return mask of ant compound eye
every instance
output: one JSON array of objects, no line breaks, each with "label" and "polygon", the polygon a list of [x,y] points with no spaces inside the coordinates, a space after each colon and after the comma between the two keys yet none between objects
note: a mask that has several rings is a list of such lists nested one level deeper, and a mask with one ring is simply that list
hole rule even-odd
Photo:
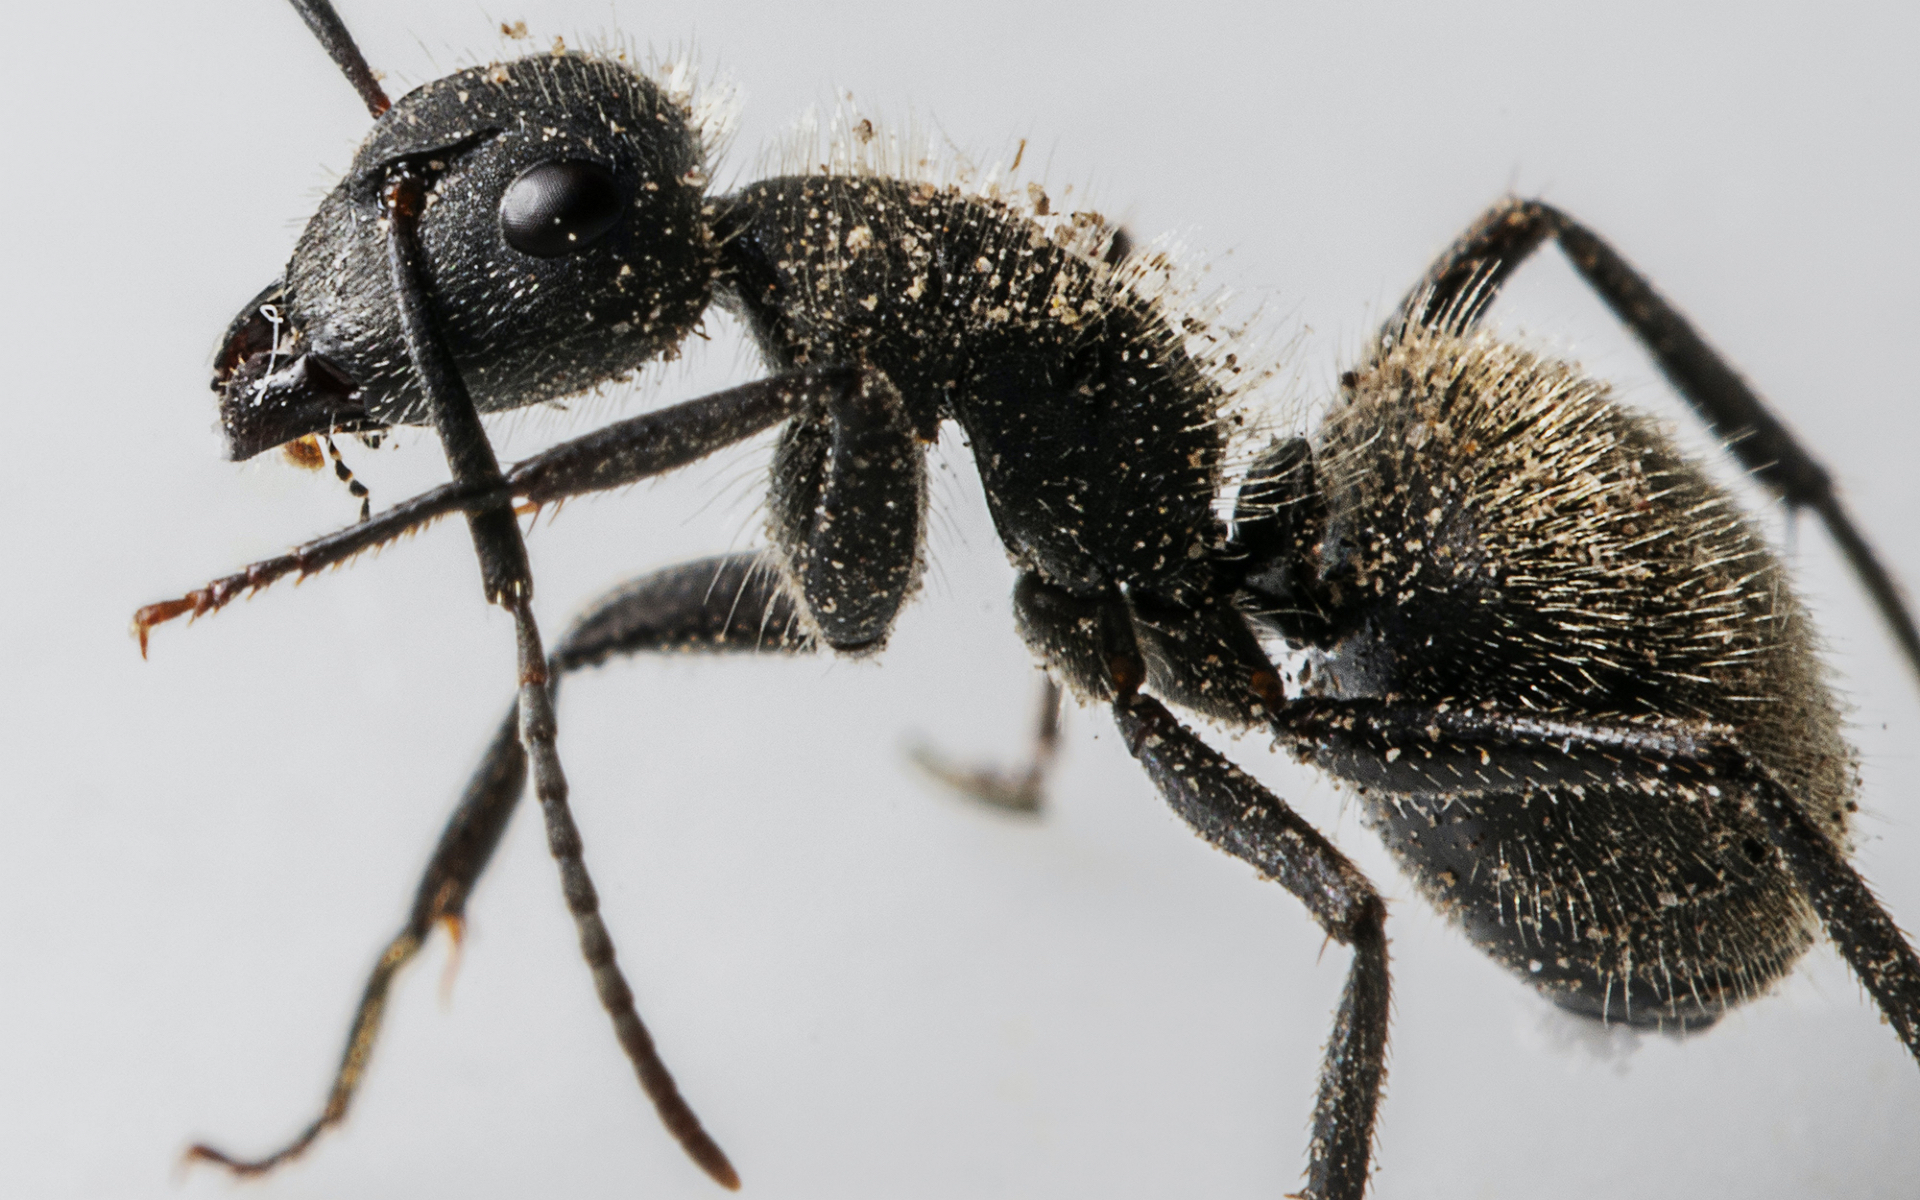
[{"label": "ant compound eye", "polygon": [[605,234],[619,221],[626,203],[611,171],[603,165],[589,161],[567,160],[539,164],[524,171],[507,186],[500,204],[500,226],[506,240],[511,247],[533,257],[554,258],[581,250]]}]

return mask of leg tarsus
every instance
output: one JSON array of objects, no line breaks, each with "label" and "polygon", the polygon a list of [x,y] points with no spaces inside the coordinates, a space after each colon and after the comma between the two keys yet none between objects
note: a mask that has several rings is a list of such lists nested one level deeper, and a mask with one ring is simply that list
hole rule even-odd
[{"label": "leg tarsus", "polygon": [[554,447],[515,466],[500,485],[459,480],[430,490],[355,524],[303,544],[286,553],[256,563],[177,598],[138,609],[131,625],[144,657],[152,628],[180,617],[199,618],[291,575],[301,580],[401,538],[452,512],[470,514],[508,504],[516,496],[538,506],[648,478],[682,466],[750,436],[857,382],[859,375],[847,367],[814,367],[788,372],[620,422]]},{"label": "leg tarsus", "polygon": [[1059,751],[1062,691],[1049,675],[1043,681],[1036,710],[1036,725],[1031,752],[1024,767],[1010,769],[962,765],[950,759],[926,741],[916,741],[907,748],[908,757],[928,775],[966,797],[999,810],[1023,816],[1038,816],[1044,805],[1046,780]]},{"label": "leg tarsus", "polygon": [[144,606],[135,613],[131,627],[145,658],[152,628],[182,616],[194,619],[215,612],[243,595],[250,595],[291,574],[300,580],[419,530],[443,516],[483,506],[506,494],[504,490],[451,482],[414,497],[365,520],[299,546],[286,553],[253,564],[175,599]]},{"label": "leg tarsus", "polygon": [[187,1159],[221,1165],[241,1176],[261,1175],[302,1154],[319,1136],[346,1118],[378,1038],[391,985],[402,969],[416,957],[435,923],[461,926],[469,893],[488,863],[522,794],[526,773],[526,759],[518,731],[517,704],[500,727],[441,836],[419,883],[407,922],[384,949],[368,977],[350,1025],[348,1038],[321,1113],[284,1147],[256,1159],[241,1159],[201,1142],[189,1148]]},{"label": "leg tarsus", "polygon": [[392,979],[419,951],[423,940],[408,928],[388,944],[367,981],[349,1033],[347,1045],[322,1112],[285,1146],[258,1159],[239,1159],[202,1142],[188,1148],[187,1160],[217,1164],[243,1178],[264,1174],[304,1153],[325,1131],[344,1120],[361,1080],[379,1032]]}]

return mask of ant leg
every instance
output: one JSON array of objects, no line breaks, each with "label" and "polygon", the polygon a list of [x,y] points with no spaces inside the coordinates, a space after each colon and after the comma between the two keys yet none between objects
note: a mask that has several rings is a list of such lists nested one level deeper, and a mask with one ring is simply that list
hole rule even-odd
[{"label": "ant leg", "polygon": [[745,552],[688,562],[657,571],[625,584],[595,602],[572,626],[554,651],[551,662],[558,672],[568,673],[603,664],[613,657],[658,652],[709,653],[805,653],[814,649],[814,642],[803,632],[797,610],[774,567],[761,552]]},{"label": "ant leg", "polygon": [[1872,890],[1831,840],[1812,821],[1783,785],[1744,753],[1738,759],[1756,781],[1763,781],[1764,799],[1757,805],[1773,842],[1814,907],[1833,942],[1916,1060],[1920,1062],[1920,958]]},{"label": "ant leg", "polygon": [[1477,323],[1507,277],[1549,236],[1555,238],[1574,267],[1648,351],[1665,376],[1748,472],[1792,507],[1815,510],[1875,605],[1913,670],[1920,675],[1920,631],[1898,587],[1834,491],[1831,476],[1750,387],[1651,284],[1598,235],[1563,212],[1538,201],[1510,199],[1491,207],[1440,257],[1383,332],[1382,346],[1403,337],[1409,325],[1463,332]]},{"label": "ant leg", "polygon": [[625,420],[557,446],[516,465],[500,485],[458,479],[415,496],[367,519],[245,568],[179,598],[149,605],[136,612],[133,625],[144,655],[151,628],[179,616],[203,616],[290,575],[300,580],[384,545],[451,513],[468,513],[518,495],[538,505],[638,481],[683,466],[758,433],[808,407],[827,404],[827,397],[855,386],[860,372],[845,367],[815,367],[796,370]]},{"label": "ant leg", "polygon": [[1375,1117],[1384,1077],[1389,1003],[1389,976],[1382,900],[1365,876],[1322,835],[1278,798],[1197,738],[1158,701],[1136,692],[1115,698],[1114,716],[1130,749],[1174,810],[1208,842],[1254,866],[1303,902],[1330,937],[1352,948],[1352,962],[1323,1062],[1314,1112],[1306,1196],[1320,1200],[1359,1200],[1366,1187]]},{"label": "ant leg", "polygon": [[1554,231],[1550,208],[1537,202],[1508,198],[1481,215],[1435,261],[1383,329],[1377,345],[1382,349],[1402,339],[1410,328],[1438,328],[1462,333],[1475,327],[1508,279]]},{"label": "ant leg", "polygon": [[458,940],[467,896],[488,864],[524,787],[527,760],[520,741],[516,706],[494,738],[435,847],[419,885],[405,926],[385,947],[365,983],[326,1102],[320,1114],[286,1145],[259,1158],[239,1158],[203,1142],[189,1147],[186,1158],[220,1165],[243,1177],[262,1175],[305,1152],[322,1134],[345,1119],[369,1061],[380,1029],[390,988],[397,974],[416,956],[434,925],[443,923]]},{"label": "ant leg", "polygon": [[901,606],[917,586],[922,568],[926,501],[925,446],[917,437],[902,396],[883,372],[862,369],[853,387],[823,395],[823,405],[789,423],[775,450],[768,496],[770,534],[781,555],[788,584],[797,594],[814,634],[838,652],[869,655],[882,647]]},{"label": "ant leg", "polygon": [[[243,1161],[205,1144],[190,1148],[190,1158],[218,1163],[246,1176],[263,1173],[305,1151],[322,1133],[345,1119],[375,1046],[392,981],[417,954],[436,923],[459,937],[469,896],[487,866],[524,791],[528,760],[519,735],[519,707],[517,701],[488,747],[429,859],[404,926],[384,949],[367,979],[323,1111],[289,1144],[265,1157]],[[576,622],[549,659],[552,692],[566,673],[601,664],[613,656],[653,652],[714,652],[801,653],[812,647],[797,631],[793,606],[759,556],[740,554],[686,563],[641,577],[603,598]]]},{"label": "ant leg", "polygon": [[1329,772],[1359,786],[1412,796],[1465,796],[1541,785],[1586,788],[1624,785],[1646,795],[1701,796],[1725,804],[1730,793],[1743,812],[1758,817],[1798,888],[1812,905],[1833,942],[1915,1058],[1920,1061],[1920,958],[1845,855],[1811,819],[1803,803],[1742,746],[1734,730],[1701,722],[1655,721],[1614,724],[1358,700],[1305,699],[1289,703],[1272,723],[1280,739],[1313,756]]},{"label": "ant leg", "polygon": [[1050,676],[1043,676],[1036,711],[1037,723],[1030,752],[1023,768],[967,767],[950,760],[930,744],[918,740],[908,747],[909,759],[930,776],[967,797],[997,809],[1023,815],[1038,815],[1043,805],[1045,781],[1059,750],[1062,690]]},{"label": "ant leg", "polygon": [[[1181,724],[1160,701],[1140,692],[1168,644],[1209,645],[1233,665],[1213,675],[1216,690],[1245,686],[1263,707],[1279,702],[1279,681],[1265,660],[1241,659],[1217,614],[1196,613],[1183,620],[1170,606],[1147,618],[1132,609],[1134,596],[1071,594],[1029,572],[1020,577],[1014,596],[1016,620],[1026,643],[1081,696],[1108,702],[1128,747],[1173,809],[1205,839],[1277,881],[1303,903],[1331,937],[1352,948],[1353,959],[1320,1074],[1304,1196],[1319,1200],[1359,1200],[1366,1188],[1374,1123],[1384,1078],[1389,996],[1384,903],[1370,883],[1323,835]],[[1197,693],[1198,677],[1183,679],[1160,666],[1158,676]]]}]

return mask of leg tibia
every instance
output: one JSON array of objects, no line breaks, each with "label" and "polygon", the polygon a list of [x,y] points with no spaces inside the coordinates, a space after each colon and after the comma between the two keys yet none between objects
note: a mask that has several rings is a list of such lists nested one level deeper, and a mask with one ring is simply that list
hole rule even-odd
[{"label": "leg tibia", "polygon": [[1136,694],[1117,699],[1112,708],[1128,745],[1175,811],[1209,842],[1251,864],[1299,898],[1332,937],[1353,949],[1349,973],[1323,1063],[1314,1113],[1306,1195],[1321,1200],[1357,1200],[1365,1193],[1374,1123],[1384,1077],[1389,993],[1383,902],[1366,878],[1329,841],[1278,798],[1197,738],[1154,699]]}]

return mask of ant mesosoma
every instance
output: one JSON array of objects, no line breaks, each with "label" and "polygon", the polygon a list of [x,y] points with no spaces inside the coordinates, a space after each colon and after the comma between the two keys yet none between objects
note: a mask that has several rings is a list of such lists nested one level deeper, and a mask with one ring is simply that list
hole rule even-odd
[{"label": "ant mesosoma", "polygon": [[[826,171],[765,179],[724,197],[708,191],[707,149],[681,98],[617,60],[565,52],[465,70],[390,104],[327,0],[293,1],[379,120],[342,183],[322,202],[286,269],[229,327],[214,380],[232,457],[407,423],[433,426],[452,465],[452,482],[137,616],[137,629],[208,612],[287,575],[306,576],[453,512],[468,520],[488,597],[515,620],[518,698],[434,852],[406,924],[371,973],[326,1108],[289,1146],[255,1161],[196,1146],[195,1156],[258,1174],[298,1153],[345,1114],[375,1041],[389,985],[437,922],[457,925],[530,775],[584,954],[620,1042],[670,1133],[722,1185],[738,1176],[677,1091],[633,1005],[581,855],[555,745],[554,690],[569,671],[644,650],[877,653],[922,574],[927,447],[948,420],[966,431],[997,529],[1020,568],[1014,614],[1033,653],[1079,701],[1109,705],[1127,746],[1177,813],[1204,837],[1286,887],[1351,958],[1314,1105],[1306,1195],[1356,1198],[1365,1191],[1390,1007],[1384,905],[1374,887],[1328,840],[1192,732],[1173,707],[1236,730],[1259,729],[1348,785],[1418,888],[1487,952],[1567,1011],[1660,1030],[1701,1028],[1778,980],[1825,930],[1907,1046],[1920,1056],[1920,961],[1846,859],[1856,774],[1807,618],[1772,553],[1737,507],[1655,427],[1570,367],[1487,338],[1476,326],[1510,274],[1551,238],[1748,470],[1792,506],[1818,513],[1917,667],[1920,641],[1890,579],[1854,528],[1821,468],[1672,308],[1606,244],[1565,213],[1530,200],[1498,203],[1440,257],[1340,385],[1340,399],[1311,437],[1276,439],[1233,472],[1228,407],[1242,385],[1232,348],[1158,298],[1122,234],[1103,223],[1050,223],[995,197],[878,172]],[[548,653],[531,615],[531,578],[516,512],[659,475],[778,425],[769,501],[773,552],[701,560],[643,576],[603,600]],[[478,416],[574,394],[672,353],[716,302],[745,321],[771,368],[768,378],[611,425],[502,470]],[[1049,691],[1032,768],[970,781],[988,800],[1031,805],[1051,741],[1058,696]],[[1300,665],[1290,688],[1265,647],[1282,644]]]}]

